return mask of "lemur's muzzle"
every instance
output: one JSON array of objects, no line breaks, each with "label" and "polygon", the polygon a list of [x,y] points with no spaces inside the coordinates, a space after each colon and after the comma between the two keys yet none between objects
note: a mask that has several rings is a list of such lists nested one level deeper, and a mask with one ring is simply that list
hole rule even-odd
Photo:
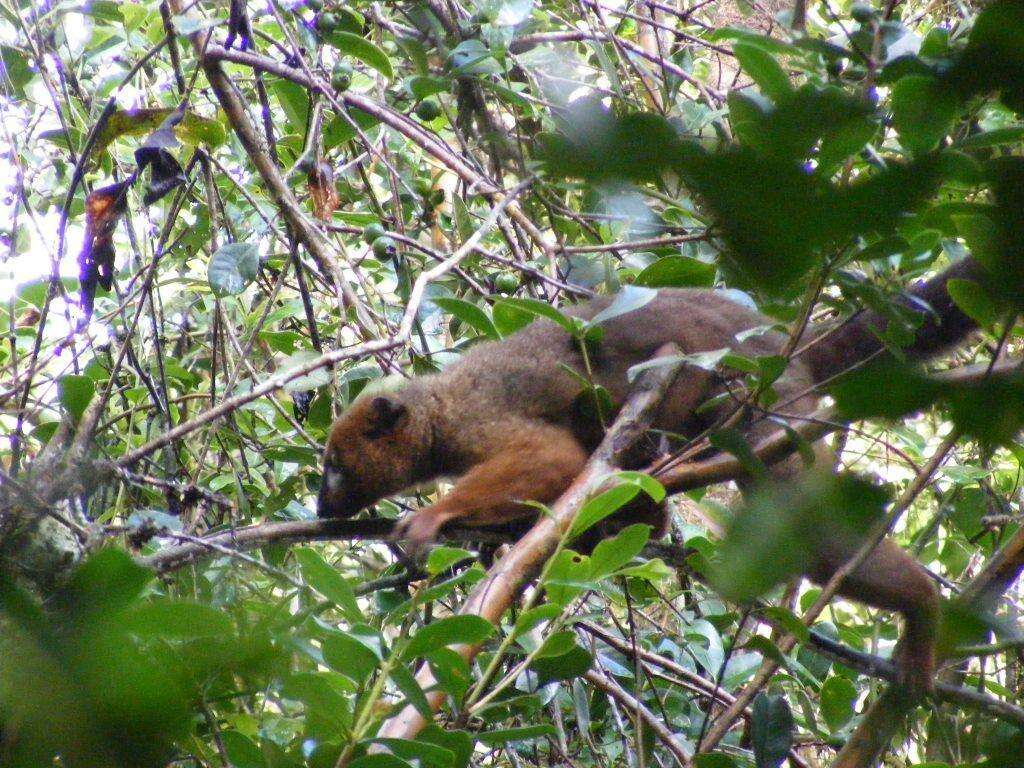
[{"label": "lemur's muzzle", "polygon": [[327,464],[324,469],[317,501],[317,515],[321,518],[347,518],[353,516],[367,505],[365,498],[355,489],[353,484],[342,469]]}]

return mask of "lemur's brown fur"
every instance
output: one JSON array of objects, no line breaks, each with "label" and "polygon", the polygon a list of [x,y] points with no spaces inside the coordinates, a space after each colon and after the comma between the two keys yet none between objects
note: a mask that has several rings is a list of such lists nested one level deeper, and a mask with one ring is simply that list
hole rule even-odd
[{"label": "lemur's brown fur", "polygon": [[[540,320],[501,341],[479,344],[440,374],[413,379],[397,392],[359,398],[333,426],[326,451],[318,514],[330,517],[350,516],[386,496],[439,477],[459,477],[453,489],[434,504],[403,519],[399,535],[419,544],[433,539],[446,522],[479,527],[515,523],[536,514],[523,500],[551,503],[566,490],[601,437],[601,428],[569,368],[582,373],[586,367],[579,344],[555,322]],[[664,288],[645,306],[602,323],[603,338],[587,350],[593,381],[608,390],[616,411],[630,392],[627,371],[670,342],[689,354],[728,347],[749,358],[780,354],[788,337],[773,330],[737,340],[737,334],[772,322],[717,291]],[[911,684],[928,687],[934,667],[933,649],[939,593],[923,567],[893,543],[886,541],[842,583],[841,595],[904,614],[907,624],[902,650],[904,675]],[[866,311],[836,330],[812,329],[807,338],[821,337],[792,361],[774,387],[787,415],[807,414],[817,406],[813,386],[884,350],[878,336],[886,320]],[[908,353],[919,358],[939,351],[967,335],[974,326],[949,298],[945,282],[951,277],[976,277],[977,267],[967,259],[913,289],[907,305],[922,310],[924,321]],[[673,384],[654,418],[654,429],[687,437],[697,434],[722,414],[722,409],[698,412],[697,407],[724,388],[723,380],[714,373],[687,366]],[[823,582],[853,553],[850,543],[839,541],[819,553],[807,576]],[[611,303],[606,296],[575,307],[568,313],[588,320]],[[763,419],[747,423],[749,437],[754,440],[778,427]],[[782,477],[799,470],[799,463],[791,460],[775,465],[771,470]],[[656,523],[649,510],[640,509],[637,520]]]}]

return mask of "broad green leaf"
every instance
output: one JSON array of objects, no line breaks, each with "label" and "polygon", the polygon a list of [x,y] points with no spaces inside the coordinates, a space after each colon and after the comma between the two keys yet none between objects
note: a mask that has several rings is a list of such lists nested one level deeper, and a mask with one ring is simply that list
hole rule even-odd
[{"label": "broad green leaf", "polygon": [[950,88],[934,78],[914,75],[901,78],[893,87],[892,98],[893,121],[899,134],[901,143],[911,151],[922,152],[930,150],[947,134],[958,110],[958,100]]},{"label": "broad green leaf", "polygon": [[782,696],[770,695],[760,692],[752,704],[750,724],[750,737],[757,768],[778,768],[787,757],[793,739],[794,723],[792,713],[788,704]]},{"label": "broad green leaf", "polygon": [[445,312],[455,316],[481,334],[490,339],[496,339],[500,338],[498,331],[491,319],[483,309],[473,303],[453,297],[435,297],[432,301]]},{"label": "broad green leaf", "polygon": [[260,748],[250,738],[235,730],[222,731],[220,735],[226,755],[231,764],[232,768],[267,768]]},{"label": "broad green leaf", "polygon": [[353,634],[340,630],[334,630],[325,636],[322,642],[322,651],[325,662],[333,669],[349,678],[358,685],[364,682],[377,667],[380,660],[379,655]]},{"label": "broad green leaf", "polygon": [[373,741],[387,747],[393,755],[419,768],[454,768],[455,755],[451,748],[421,739],[378,738]]},{"label": "broad green leaf", "polygon": [[833,676],[826,680],[820,692],[821,712],[823,718],[831,731],[836,732],[848,723],[855,714],[853,708],[858,696],[857,690],[852,681],[844,677]]},{"label": "broad green leaf", "polygon": [[[285,386],[285,392],[300,392],[315,389],[329,384],[331,380],[331,373],[324,365],[288,382]],[[312,350],[301,350],[289,356],[281,366],[279,373],[286,373],[290,371],[308,365],[322,355]]]},{"label": "broad green leaf", "polygon": [[133,608],[125,617],[125,626],[132,632],[139,635],[160,639],[180,638],[185,639],[205,637],[230,637],[234,630],[233,623],[228,615],[223,611],[205,604],[181,600],[159,599]]},{"label": "broad green leaf", "polygon": [[610,515],[614,513],[635,497],[640,490],[639,486],[631,483],[620,483],[604,491],[587,501],[576,515],[570,533],[570,538],[576,537]]},{"label": "broad green leaf", "polygon": [[533,659],[529,669],[537,674],[537,686],[543,686],[550,682],[569,680],[579,677],[586,673],[593,664],[593,655],[577,643],[574,638],[572,645],[567,651],[556,656],[547,656]]},{"label": "broad green leaf", "polygon": [[426,563],[426,570],[430,575],[435,576],[447,570],[457,563],[462,562],[468,558],[472,558],[475,556],[465,549],[445,546],[438,546],[431,550]]},{"label": "broad green leaf", "polygon": [[412,638],[403,651],[402,656],[407,659],[428,654],[433,650],[440,647],[458,644],[475,644],[485,641],[494,631],[494,626],[484,618],[472,615],[457,615],[436,620],[420,629]]},{"label": "broad green leaf", "polygon": [[318,592],[336,604],[350,620],[357,621],[363,616],[351,584],[314,549],[306,547],[301,547],[293,550],[304,580]]},{"label": "broad green leaf", "polygon": [[417,711],[426,718],[431,718],[433,713],[425,694],[415,677],[404,664],[398,664],[391,668],[390,677],[396,686]]},{"label": "broad green leaf", "polygon": [[591,555],[591,578],[597,580],[612,574],[630,562],[634,557],[640,553],[650,536],[650,527],[643,524],[637,524],[626,527],[613,538],[604,540],[597,545]]},{"label": "broad green leaf", "polygon": [[389,80],[395,77],[390,59],[384,51],[372,42],[356,34],[343,31],[335,31],[330,34],[329,39],[330,43],[340,51],[361,61],[379,72]]},{"label": "broad green leaf", "polygon": [[223,245],[212,256],[208,265],[208,281],[215,295],[222,297],[240,293],[257,277],[260,263],[258,250],[254,244],[245,242],[236,242]]},{"label": "broad green leaf", "polygon": [[[110,117],[97,137],[94,152],[99,153],[105,150],[110,143],[119,137],[132,136],[142,136],[152,133],[170,116],[177,110],[173,107],[127,110],[117,109]],[[202,116],[191,111],[186,111],[181,121],[173,128],[175,136],[182,142],[195,146],[203,145],[215,149],[227,140],[226,127],[218,120]]]},{"label": "broad green leaf", "polygon": [[773,56],[758,45],[745,42],[736,42],[733,46],[733,51],[742,68],[757,84],[763,93],[777,103],[782,101],[793,91],[788,77],[783,69]]},{"label": "broad green leaf", "polygon": [[572,334],[576,328],[572,318],[558,310],[549,303],[529,298],[506,298],[494,303],[494,313],[500,308],[514,308],[529,316],[550,319]]},{"label": "broad green leaf", "polygon": [[428,661],[430,667],[442,690],[453,698],[456,702],[460,702],[467,692],[474,681],[473,674],[467,661],[454,650],[447,647],[441,647],[434,650],[429,654]]},{"label": "broad green leaf", "polygon": [[348,764],[349,768],[416,768],[413,764],[400,758],[393,754],[381,753],[364,755],[353,760]]},{"label": "broad green leaf", "polygon": [[881,517],[887,496],[883,489],[851,475],[809,474],[796,482],[771,481],[753,494],[731,523],[721,547],[719,562],[715,565],[712,581],[724,597],[739,602],[748,601],[793,576],[806,573],[813,563],[814,554],[824,546],[848,548],[854,552],[872,525]]},{"label": "broad green leaf", "polygon": [[334,115],[324,126],[323,133],[324,149],[332,149],[355,138],[358,134],[352,123],[365,133],[380,123],[377,117],[354,107],[348,107],[347,114],[349,119],[339,114]]},{"label": "broad green leaf", "polygon": [[652,289],[640,286],[625,286],[613,299],[612,303],[600,311],[589,320],[589,326],[598,326],[613,319],[640,309],[652,301],[657,297],[657,291]]},{"label": "broad green leaf", "polygon": [[716,268],[711,264],[686,256],[668,256],[660,259],[641,271],[634,280],[637,285],[653,288],[668,287],[711,287],[714,283]]},{"label": "broad green leaf", "polygon": [[95,394],[95,383],[89,376],[68,374],[60,378],[59,385],[59,398],[61,403],[71,416],[77,421],[83,414]]},{"label": "broad green leaf", "polygon": [[947,291],[957,306],[983,328],[990,327],[996,323],[999,317],[997,306],[983,286],[974,281],[959,279],[952,279],[947,282]]}]

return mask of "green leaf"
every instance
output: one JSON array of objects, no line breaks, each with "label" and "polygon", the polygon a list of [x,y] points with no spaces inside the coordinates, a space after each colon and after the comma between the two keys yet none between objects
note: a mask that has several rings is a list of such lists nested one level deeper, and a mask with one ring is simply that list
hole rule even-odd
[{"label": "green leaf", "polygon": [[823,473],[808,473],[797,482],[771,481],[753,493],[731,523],[721,547],[719,560],[713,569],[712,580],[717,590],[726,598],[738,602],[746,602],[793,576],[807,572],[814,562],[814,553],[826,548],[854,551],[873,524],[881,517],[888,494],[883,489],[851,475],[834,475]]},{"label": "green leaf", "polygon": [[421,628],[412,638],[403,651],[402,658],[407,659],[428,654],[435,648],[457,644],[478,644],[487,639],[494,631],[494,626],[484,618],[472,615],[458,615],[437,620]]},{"label": "green leaf", "polygon": [[559,605],[552,603],[545,603],[544,605],[538,606],[525,611],[517,617],[513,632],[513,636],[517,637],[532,629],[542,623],[553,619],[559,615],[562,609]]},{"label": "green leaf", "polygon": [[625,528],[613,538],[602,541],[596,546],[591,556],[591,578],[597,580],[612,574],[630,562],[634,557],[640,553],[650,536],[650,526],[643,524],[635,524]]},{"label": "green leaf", "polygon": [[61,403],[76,422],[81,417],[95,394],[95,384],[91,377],[81,375],[68,374],[62,377],[59,382],[59,399]]},{"label": "green leaf", "polygon": [[249,738],[240,732],[232,730],[221,731],[221,738],[227,758],[233,768],[266,768],[262,753],[258,746]]},{"label": "green leaf", "polygon": [[353,634],[340,630],[333,630],[322,640],[322,651],[325,662],[333,669],[349,678],[358,685],[364,682],[377,667],[380,660],[380,656]]},{"label": "green leaf", "polygon": [[570,533],[570,538],[574,538],[615,512],[635,497],[640,490],[639,486],[631,483],[621,483],[601,493],[587,501],[577,514],[573,523]]},{"label": "green leaf", "polygon": [[0,50],[0,62],[4,79],[8,80],[13,87],[14,94],[20,98],[25,98],[25,86],[36,76],[29,65],[28,54],[8,45],[1,45]]},{"label": "green leaf", "polygon": [[893,112],[893,121],[903,145],[914,152],[925,152],[936,146],[947,134],[959,108],[958,100],[951,89],[932,77],[916,75],[902,77],[893,87],[891,103]]},{"label": "green leaf", "polygon": [[363,615],[351,586],[346,579],[315,550],[307,547],[301,547],[294,550],[295,557],[299,565],[305,582],[340,608],[349,620],[356,621],[361,620]]},{"label": "green leaf", "polygon": [[460,548],[444,546],[439,546],[432,549],[427,559],[426,568],[428,574],[435,576],[447,570],[457,563],[461,562],[469,558],[474,558],[475,556],[467,550]]},{"label": "green leaf", "polygon": [[459,43],[451,52],[448,57],[448,63],[455,75],[487,75],[499,73],[500,68],[490,51],[480,39],[470,38]]},{"label": "green leaf", "polygon": [[131,632],[145,637],[187,639],[205,637],[230,637],[234,631],[234,626],[229,616],[223,611],[205,604],[178,600],[161,599],[133,608],[125,617],[125,626]]},{"label": "green leaf", "polygon": [[545,637],[542,644],[535,654],[535,658],[544,658],[561,656],[569,652],[577,645],[576,636],[574,632],[570,630],[562,630],[551,634]]},{"label": "green leaf", "polygon": [[587,672],[593,664],[593,657],[591,653],[579,645],[574,641],[570,649],[566,652],[556,656],[549,656],[534,659],[529,668],[537,674],[537,687],[543,686],[550,682],[570,680],[581,676]]},{"label": "green leaf", "polygon": [[711,287],[714,283],[716,269],[714,265],[690,257],[676,255],[661,258],[641,271],[635,279],[635,284],[651,288],[668,287]]},{"label": "green leaf", "polygon": [[852,681],[844,677],[833,676],[826,680],[822,687],[820,695],[822,717],[831,731],[836,732],[848,723],[855,716],[853,707],[858,697],[858,693]]},{"label": "green leaf", "polygon": [[356,690],[349,679],[334,671],[296,673],[285,679],[282,685],[281,692],[282,697],[303,702],[307,709],[307,715],[313,715],[336,725],[339,737],[343,730],[351,725],[351,705],[348,696]]},{"label": "green leaf", "polygon": [[454,650],[446,647],[442,647],[430,652],[428,662],[440,688],[459,704],[474,681],[473,674],[467,661]]},{"label": "green leaf", "polygon": [[208,265],[208,281],[215,295],[222,297],[241,293],[257,276],[260,262],[258,250],[254,244],[242,242],[224,244],[212,256]]},{"label": "green leaf", "polygon": [[[331,374],[326,366],[321,366],[288,382],[285,386],[285,392],[298,392],[310,390],[328,385],[331,381]],[[286,373],[291,370],[303,367],[318,359],[321,355],[313,350],[301,350],[289,356],[281,366],[279,373]]]},{"label": "green leaf", "polygon": [[450,748],[420,739],[377,738],[374,742],[386,746],[393,755],[419,768],[454,768],[455,754]]},{"label": "green leaf", "polygon": [[424,692],[413,674],[402,664],[397,664],[390,670],[390,678],[412,706],[424,717],[428,719],[434,715]]},{"label": "green leaf", "polygon": [[748,42],[736,42],[733,46],[733,51],[742,68],[758,85],[763,93],[777,103],[785,99],[792,91],[792,87],[785,72],[772,55],[759,46]]},{"label": "green leaf", "polygon": [[786,758],[792,743],[794,724],[792,713],[784,697],[759,693],[752,705],[750,725],[750,737],[757,768],[778,768]]},{"label": "green leaf", "polygon": [[588,325],[594,327],[613,319],[640,309],[652,301],[657,297],[657,291],[652,289],[639,286],[625,286],[619,293],[615,295],[612,303],[599,312],[590,319]]},{"label": "green leaf", "polygon": [[411,95],[416,99],[421,100],[437,94],[447,92],[450,87],[450,82],[443,78],[419,75],[409,78],[406,82],[406,88]]},{"label": "green leaf", "polygon": [[395,76],[390,60],[385,52],[375,44],[358,35],[349,32],[335,31],[330,34],[328,38],[329,42],[340,51],[361,61],[379,72],[389,80]]},{"label": "green leaf", "polygon": [[413,764],[392,754],[381,753],[379,754],[368,754],[355,759],[348,763],[349,768],[414,768]]},{"label": "green leaf", "polygon": [[978,149],[1007,144],[1024,142],[1024,127],[1010,127],[1006,128],[999,128],[968,136],[956,142],[954,146],[960,149]]},{"label": "green leaf", "polygon": [[323,132],[324,150],[331,149],[355,138],[358,134],[352,123],[359,127],[364,132],[368,131],[379,123],[379,119],[375,116],[354,107],[348,107],[347,112],[349,119],[339,114],[334,115],[324,126]]},{"label": "green leaf", "polygon": [[450,297],[436,297],[431,301],[444,311],[456,317],[489,339],[499,339],[500,335],[492,320],[483,309],[472,303],[461,299]]},{"label": "green leaf", "polygon": [[499,306],[503,308],[513,308],[533,317],[546,318],[556,323],[572,334],[575,329],[575,325],[571,317],[563,313],[549,303],[529,298],[505,298],[495,303],[493,311],[498,312]]},{"label": "green leaf", "polygon": [[952,279],[947,282],[947,291],[957,306],[976,322],[981,328],[989,328],[997,322],[999,317],[997,306],[983,286],[976,282],[962,279]]}]

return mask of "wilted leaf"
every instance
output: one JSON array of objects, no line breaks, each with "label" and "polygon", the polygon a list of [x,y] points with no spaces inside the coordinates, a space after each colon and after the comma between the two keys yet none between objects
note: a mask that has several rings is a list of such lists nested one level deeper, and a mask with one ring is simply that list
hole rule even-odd
[{"label": "wilted leaf", "polygon": [[127,191],[133,180],[128,180],[93,190],[85,199],[86,228],[82,251],[79,258],[80,300],[83,316],[83,323],[88,322],[92,315],[97,285],[107,290],[112,289],[115,252],[113,244],[113,232],[127,208]]},{"label": "wilted leaf", "polygon": [[159,127],[147,137],[139,148],[134,153],[139,175],[150,169],[150,180],[143,198],[143,203],[148,206],[156,202],[185,181],[185,176],[180,164],[170,150],[178,147],[180,143],[175,133],[175,127],[182,122],[185,114],[183,110],[177,110],[166,117]]},{"label": "wilted leaf", "polygon": [[[115,110],[97,136],[94,153],[101,153],[116,138],[127,136],[139,136],[155,131],[170,117],[178,113],[176,109],[168,107],[130,110]],[[195,146],[203,145],[214,148],[224,143],[228,137],[221,121],[201,116],[191,111],[185,111],[180,121],[171,126],[176,137],[186,143]]]},{"label": "wilted leaf", "polygon": [[335,185],[333,167],[327,162],[321,161],[314,164],[313,168],[308,173],[307,178],[315,216],[322,221],[330,221],[339,203],[339,196]]}]

